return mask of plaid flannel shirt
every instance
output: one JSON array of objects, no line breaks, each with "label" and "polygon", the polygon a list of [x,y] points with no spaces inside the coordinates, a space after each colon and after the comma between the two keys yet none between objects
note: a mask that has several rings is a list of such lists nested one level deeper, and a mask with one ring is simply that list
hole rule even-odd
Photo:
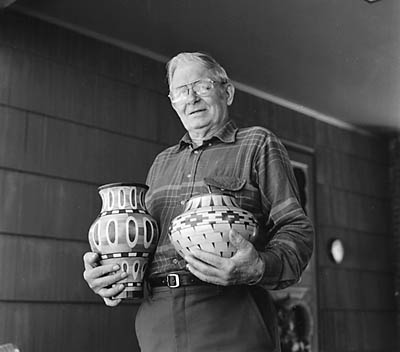
[{"label": "plaid flannel shirt", "polygon": [[148,273],[149,277],[175,271],[184,271],[186,263],[175,250],[168,237],[168,229],[171,221],[174,217],[183,212],[186,201],[194,195],[208,192],[209,187],[218,187],[234,194],[240,207],[253,213],[259,222],[261,235],[254,244],[266,263],[265,273],[259,284],[269,289],[278,289],[286,287],[297,282],[311,257],[313,245],[313,229],[310,221],[299,204],[297,186],[286,150],[276,136],[266,129],[261,127],[238,128],[231,119],[210,139],[198,147],[194,147],[187,132],[178,144],[167,149],[157,156],[149,172],[146,183],[150,187],[146,197],[146,205],[149,212],[157,221],[161,232],[158,245]]}]

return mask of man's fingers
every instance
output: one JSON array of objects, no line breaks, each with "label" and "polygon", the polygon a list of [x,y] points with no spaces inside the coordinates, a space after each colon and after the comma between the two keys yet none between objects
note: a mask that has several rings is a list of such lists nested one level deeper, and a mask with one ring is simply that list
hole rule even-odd
[{"label": "man's fingers", "polygon": [[120,284],[118,284],[111,288],[107,289],[103,289],[103,291],[99,293],[101,297],[102,297],[106,305],[110,307],[114,307],[118,305],[122,300],[123,299],[117,299],[111,298],[116,296],[122,292],[124,288],[124,285]]},{"label": "man's fingers", "polygon": [[97,293],[102,297],[111,299],[111,298],[116,296],[124,290],[125,286],[122,284],[116,284],[109,288],[103,288]]},{"label": "man's fingers", "polygon": [[114,307],[118,305],[121,301],[121,299],[112,299],[103,297],[103,299],[106,305],[110,307]]},{"label": "man's fingers", "polygon": [[98,254],[93,252],[88,252],[84,254],[83,258],[85,270],[93,268],[97,266],[97,261],[98,263],[99,258]]},{"label": "man's fingers", "polygon": [[[103,276],[118,272],[120,270],[120,266],[116,264],[109,264],[107,265],[102,265],[95,268],[93,270],[97,275],[98,276]],[[119,274],[126,273],[123,271],[121,271]]]},{"label": "man's fingers", "polygon": [[257,282],[265,269],[259,265],[259,255],[253,244],[242,237],[239,233],[232,231],[229,235],[237,251],[231,258],[224,258],[209,252],[203,251],[196,248],[191,248],[191,254],[186,256],[185,259],[188,264],[188,270],[200,279],[207,282],[219,285],[227,285],[253,282]]},{"label": "man's fingers", "polygon": [[118,305],[121,301],[121,299],[112,299],[124,290],[125,286],[118,282],[126,278],[129,275],[124,271],[120,270],[120,266],[116,264],[100,265],[99,257],[98,253],[86,252],[83,257],[84,265],[85,269],[83,273],[83,277],[93,291],[102,297],[106,305],[112,307]]},{"label": "man's fingers", "polygon": [[106,276],[112,273],[116,272],[121,268],[117,265],[110,264],[108,265],[101,265],[97,267],[90,267],[86,269],[85,270],[83,274],[84,277],[86,281],[94,280],[101,277]]},{"label": "man's fingers", "polygon": [[214,266],[208,265],[210,264],[196,257],[190,255],[185,257],[186,262],[192,267],[206,275],[210,275],[208,276],[214,275],[217,270]]},{"label": "man's fingers", "polygon": [[228,280],[225,277],[224,273],[219,271],[216,269],[211,267],[211,269],[203,268],[200,267],[192,264],[187,264],[187,269],[194,275],[201,280],[205,282],[217,285],[221,285],[225,286],[229,284]]},{"label": "man's fingers", "polygon": [[125,279],[128,275],[127,273],[122,271],[114,274],[97,276],[96,278],[91,281],[91,286],[93,289],[100,288],[105,288],[115,284],[121,280]]},{"label": "man's fingers", "polygon": [[215,254],[200,250],[192,246],[191,251],[192,255],[196,258],[206,263],[215,267],[221,267],[222,264],[223,266],[223,260],[226,258],[222,258],[220,257]]},{"label": "man's fingers", "polygon": [[[220,263],[220,265],[216,266],[208,264],[205,260],[201,260],[197,257],[196,257],[190,255],[185,258],[188,264],[187,267],[189,271],[203,281],[219,285],[227,285],[233,268],[231,263],[228,258],[224,258],[216,257],[220,260],[215,261],[211,259],[214,263]],[[207,253],[203,256],[204,252],[198,256],[205,259],[209,258]]]}]

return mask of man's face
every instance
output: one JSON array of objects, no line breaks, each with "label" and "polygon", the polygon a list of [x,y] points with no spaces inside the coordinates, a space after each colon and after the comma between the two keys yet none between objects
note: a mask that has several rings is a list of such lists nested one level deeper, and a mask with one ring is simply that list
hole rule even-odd
[{"label": "man's face", "polygon": [[[222,127],[228,118],[228,106],[232,103],[234,92],[234,87],[230,84],[224,84],[216,83],[212,89],[207,94],[207,96],[199,96],[190,88],[188,97],[182,101],[171,104],[180,118],[182,123],[192,138],[203,138],[208,137]],[[209,70],[206,69],[197,63],[186,63],[179,66],[175,71],[170,83],[171,90],[197,81],[203,79],[213,79]]]}]

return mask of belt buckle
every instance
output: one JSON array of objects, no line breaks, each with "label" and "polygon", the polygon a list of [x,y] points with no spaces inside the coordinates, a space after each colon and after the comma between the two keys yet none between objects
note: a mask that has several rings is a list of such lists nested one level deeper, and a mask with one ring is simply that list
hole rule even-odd
[{"label": "belt buckle", "polygon": [[180,279],[178,274],[172,273],[173,274],[168,274],[166,278],[167,282],[167,286],[170,288],[176,288],[180,287]]}]

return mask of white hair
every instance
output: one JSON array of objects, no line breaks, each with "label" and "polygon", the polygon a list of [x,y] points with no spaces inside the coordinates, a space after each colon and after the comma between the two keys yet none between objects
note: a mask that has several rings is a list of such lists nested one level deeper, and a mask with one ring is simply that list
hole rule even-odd
[{"label": "white hair", "polygon": [[231,82],[224,68],[212,57],[208,54],[200,52],[182,52],[177,55],[170,60],[166,65],[167,71],[167,76],[168,84],[170,85],[174,73],[178,66],[184,63],[197,63],[210,71],[213,77],[212,78],[220,82],[224,83]]}]

